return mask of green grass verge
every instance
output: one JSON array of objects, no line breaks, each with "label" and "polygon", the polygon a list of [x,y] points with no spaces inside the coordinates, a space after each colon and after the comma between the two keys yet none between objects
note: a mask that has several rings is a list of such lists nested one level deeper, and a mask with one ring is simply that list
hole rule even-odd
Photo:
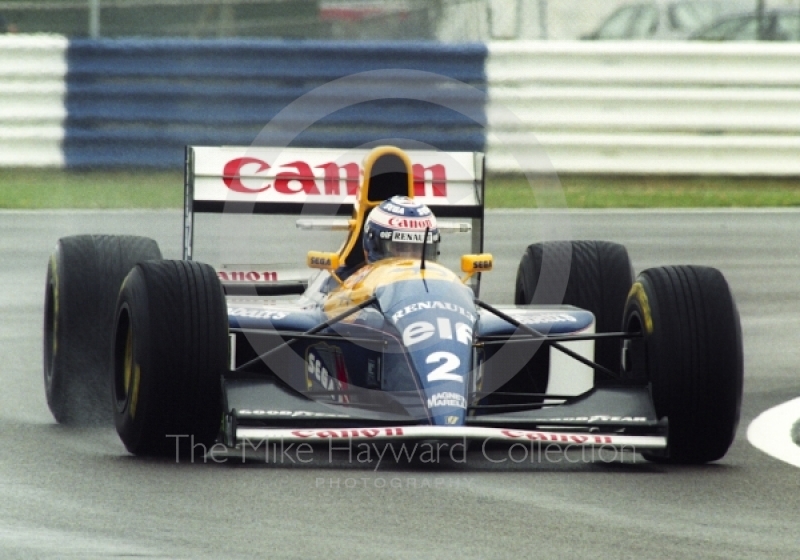
[{"label": "green grass verge", "polygon": [[13,168],[0,168],[0,208],[13,209],[74,208],[104,209],[125,208],[181,208],[183,199],[183,177],[181,172],[88,171],[84,172],[51,169]]},{"label": "green grass verge", "polygon": [[514,177],[495,177],[487,180],[487,207],[503,208],[538,207],[537,202],[546,207],[563,205],[564,199],[568,208],[700,208],[723,207],[783,207],[800,206],[800,178],[701,177],[631,176],[576,176],[564,175],[559,177],[561,189],[553,188],[555,181],[547,181],[541,189],[534,180],[533,185],[524,180]]},{"label": "green grass verge", "polygon": [[[560,188],[541,188],[536,184],[532,187],[523,177],[491,176],[487,178],[487,208],[562,207],[564,199],[568,208],[698,208],[721,207],[783,207],[800,206],[800,178],[678,177],[652,176],[648,177],[564,175],[560,177]],[[70,208],[181,208],[183,179],[181,172],[107,171],[90,171],[84,172],[43,169],[0,168],[0,208],[14,209]]]}]

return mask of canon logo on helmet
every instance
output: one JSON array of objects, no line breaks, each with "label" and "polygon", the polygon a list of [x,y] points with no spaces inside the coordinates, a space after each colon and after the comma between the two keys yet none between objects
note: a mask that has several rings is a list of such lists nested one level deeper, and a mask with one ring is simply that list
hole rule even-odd
[{"label": "canon logo on helmet", "polygon": [[389,226],[401,229],[418,230],[423,230],[427,228],[433,229],[437,226],[432,219],[422,219],[402,217],[396,217],[392,216],[388,221]]},{"label": "canon logo on helmet", "polygon": [[[227,188],[234,192],[254,194],[260,193],[272,188],[279,193],[289,195],[302,192],[307,195],[353,195],[357,193],[360,178],[363,174],[363,168],[357,163],[343,163],[329,162],[312,167],[309,163],[299,160],[284,164],[275,170],[268,162],[252,157],[240,157],[228,161],[224,166],[222,179]],[[447,179],[445,166],[437,163],[427,167],[420,164],[412,164],[414,196],[447,197]],[[251,176],[247,184],[242,179],[243,172]],[[315,176],[314,169],[322,169],[322,178]],[[264,181],[259,183],[253,176],[264,175]],[[426,194],[426,184],[430,184],[430,191]]]}]

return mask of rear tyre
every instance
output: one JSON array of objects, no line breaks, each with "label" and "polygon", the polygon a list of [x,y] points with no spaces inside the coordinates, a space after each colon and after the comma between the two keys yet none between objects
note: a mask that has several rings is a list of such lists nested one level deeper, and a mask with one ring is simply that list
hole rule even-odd
[{"label": "rear tyre", "polygon": [[129,271],[140,261],[162,259],[157,243],[149,238],[133,236],[81,235],[61,238],[49,260],[46,282],[44,312],[43,366],[45,391],[48,405],[57,422],[65,424],[109,424],[112,417],[108,396],[109,390],[111,345],[116,300],[123,280]]},{"label": "rear tyre", "polygon": [[624,325],[630,332],[643,332],[644,338],[631,340],[626,355],[626,369],[631,377],[650,380],[657,416],[669,420],[669,446],[666,454],[648,453],[643,456],[652,461],[688,464],[705,463],[723,458],[733,441],[740,416],[743,381],[743,352],[739,315],[728,285],[720,271],[709,267],[689,266],[673,266],[649,269],[640,274],[630,293],[624,312]]},{"label": "rear tyre", "polygon": [[201,459],[206,448],[213,444],[219,432],[222,412],[221,382],[228,365],[228,321],[226,305],[221,285],[213,268],[195,261],[166,261],[140,263],[126,278],[118,299],[113,351],[113,403],[115,424],[121,440],[131,453],[139,455],[170,455],[179,458],[198,455]]},{"label": "rear tyre", "polygon": [[[515,304],[561,304],[570,305],[590,311],[595,315],[596,332],[618,332],[622,324],[622,315],[627,296],[633,282],[633,272],[626,248],[620,244],[602,241],[555,241],[531,244],[526,250],[519,265],[516,279]],[[621,371],[621,345],[619,340],[610,339],[595,341],[595,362],[616,372]]]}]

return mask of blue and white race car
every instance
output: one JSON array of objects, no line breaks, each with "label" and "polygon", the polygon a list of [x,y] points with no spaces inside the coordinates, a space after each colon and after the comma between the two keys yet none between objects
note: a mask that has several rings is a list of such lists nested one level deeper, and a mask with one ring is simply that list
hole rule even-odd
[{"label": "blue and white race car", "polygon": [[[626,249],[614,243],[595,241],[534,242],[523,254],[518,270],[514,305],[492,305],[480,299],[480,275],[493,269],[493,257],[483,250],[483,153],[408,152],[388,145],[367,151],[292,149],[187,147],[184,254],[182,260],[164,260],[152,239],[99,235],[61,238],[48,266],[45,312],[44,370],[47,401],[58,422],[77,423],[112,417],[126,449],[137,455],[183,454],[220,445],[228,449],[257,448],[261,442],[392,441],[397,440],[522,442],[543,446],[628,448],[658,462],[699,463],[721,459],[733,441],[740,412],[743,370],[741,331],[734,299],[720,271],[702,266],[673,266],[647,269],[634,280]],[[306,277],[288,277],[264,267],[216,268],[192,260],[197,213],[299,214],[298,227],[342,231],[344,240],[337,252],[309,251]],[[428,230],[416,240],[424,246],[419,254],[365,263],[363,227],[372,209],[397,196],[424,202],[438,218],[437,231],[471,231],[472,252],[462,256],[458,274],[427,256],[425,245],[434,241]]]}]

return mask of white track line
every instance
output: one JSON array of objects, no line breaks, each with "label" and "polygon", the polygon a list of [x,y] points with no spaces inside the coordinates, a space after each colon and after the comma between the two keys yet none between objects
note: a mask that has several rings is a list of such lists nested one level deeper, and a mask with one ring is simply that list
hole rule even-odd
[{"label": "white track line", "polygon": [[800,446],[796,445],[792,438],[793,425],[800,419],[800,397],[770,409],[759,415],[749,426],[747,432],[747,437],[752,445],[771,456],[794,466],[800,468]]}]

